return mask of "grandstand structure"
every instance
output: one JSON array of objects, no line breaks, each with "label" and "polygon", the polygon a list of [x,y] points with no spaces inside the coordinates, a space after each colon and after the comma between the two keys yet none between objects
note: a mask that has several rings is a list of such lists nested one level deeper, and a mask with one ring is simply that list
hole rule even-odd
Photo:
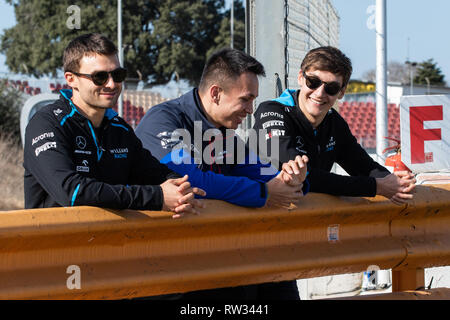
[{"label": "grandstand structure", "polygon": [[[151,107],[167,100],[158,93],[147,91],[125,90],[123,92],[123,117],[134,129],[139,123],[144,115]],[[117,105],[114,109],[117,111]]]},{"label": "grandstand structure", "polygon": [[11,86],[17,89],[23,93],[30,96],[39,94],[41,93],[41,89],[40,87],[36,87],[30,86],[28,81],[24,80],[6,80],[6,84],[7,86]]},{"label": "grandstand structure", "polygon": [[[373,151],[376,149],[376,105],[372,102],[359,102],[355,101],[351,102],[346,101],[338,103],[338,109],[341,116],[345,119],[349,126],[352,133],[363,148]],[[399,105],[391,103],[388,106],[388,137],[400,140],[400,112]]]}]

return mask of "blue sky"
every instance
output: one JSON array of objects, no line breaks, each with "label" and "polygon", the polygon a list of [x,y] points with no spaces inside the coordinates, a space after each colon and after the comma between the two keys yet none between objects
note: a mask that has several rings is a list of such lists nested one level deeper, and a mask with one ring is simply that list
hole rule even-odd
[{"label": "blue sky", "polygon": [[[388,61],[396,61],[402,63],[408,59],[408,38],[410,38],[409,45],[409,57],[410,61],[420,62],[432,58],[437,62],[443,73],[446,81],[450,85],[450,0],[387,0],[387,40],[388,46],[387,51]],[[376,39],[375,30],[368,29],[367,24],[371,14],[366,12],[370,6],[376,4],[376,0],[331,0],[340,17],[340,47],[352,60],[354,68],[354,78],[360,78],[365,71],[376,68]]]},{"label": "blue sky", "polygon": [[[409,60],[420,62],[433,57],[444,74],[447,82],[450,86],[450,20],[448,16],[450,12],[450,0],[387,0],[388,50],[388,61],[404,62],[408,57],[408,37],[409,39]],[[375,30],[368,28],[367,23],[371,21],[371,13],[367,13],[368,8],[376,3],[376,0],[330,0],[337,10],[340,17],[340,47],[352,60],[354,68],[353,78],[360,78],[364,72],[375,68],[376,60],[375,41]],[[6,4],[5,0],[0,0],[0,31],[15,24],[14,12],[12,6]],[[4,57],[0,55],[0,72],[7,71]]]}]

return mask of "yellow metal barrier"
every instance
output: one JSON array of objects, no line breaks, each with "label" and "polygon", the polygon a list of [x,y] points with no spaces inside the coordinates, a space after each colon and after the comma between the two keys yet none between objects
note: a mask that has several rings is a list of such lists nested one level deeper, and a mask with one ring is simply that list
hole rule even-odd
[{"label": "yellow metal barrier", "polygon": [[394,290],[415,290],[420,281],[420,270],[426,267],[450,265],[450,185],[430,186],[418,186],[415,198],[409,205],[397,206],[383,198],[357,198],[337,197],[321,194],[309,194],[293,209],[249,209],[235,206],[219,201],[205,201],[207,207],[197,216],[190,216],[174,220],[169,213],[131,210],[118,211],[89,207],[60,208],[0,212],[0,299],[36,298],[41,299],[116,299],[155,295],[205,289],[365,271],[371,264],[383,269],[393,269]]}]

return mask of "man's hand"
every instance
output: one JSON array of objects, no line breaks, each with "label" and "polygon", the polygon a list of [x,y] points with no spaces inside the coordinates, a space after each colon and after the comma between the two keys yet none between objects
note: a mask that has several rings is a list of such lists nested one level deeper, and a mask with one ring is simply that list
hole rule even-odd
[{"label": "man's hand", "polygon": [[302,188],[304,184],[291,185],[284,182],[283,175],[286,173],[280,172],[276,177],[267,182],[268,196],[266,206],[289,207],[291,203],[296,203],[303,195]]},{"label": "man's hand", "polygon": [[160,185],[163,191],[164,199],[163,206],[162,210],[176,212],[172,217],[177,218],[183,217],[185,213],[191,213],[198,214],[197,208],[203,208],[204,206],[201,200],[195,199],[195,195],[205,196],[206,192],[202,189],[194,187],[193,189],[188,181],[188,175],[185,175],[184,177],[176,179],[169,179]]},{"label": "man's hand", "polygon": [[384,196],[389,199],[394,203],[400,205],[404,204],[409,200],[413,198],[412,193],[415,187],[416,180],[413,174],[409,172],[405,171],[399,171],[391,174],[383,178],[376,178],[377,188],[377,194]]},{"label": "man's hand", "polygon": [[307,164],[309,160],[307,156],[302,156],[298,155],[295,159],[287,162],[282,165],[282,178],[285,183],[293,186],[303,184],[306,177],[307,171]]}]

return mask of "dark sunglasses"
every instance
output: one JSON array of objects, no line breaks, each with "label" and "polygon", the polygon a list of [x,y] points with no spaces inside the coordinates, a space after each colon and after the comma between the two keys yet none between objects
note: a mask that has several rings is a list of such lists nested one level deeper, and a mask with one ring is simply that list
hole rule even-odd
[{"label": "dark sunglasses", "polygon": [[84,74],[71,71],[74,75],[85,77],[93,81],[93,83],[97,85],[98,86],[104,85],[108,80],[110,74],[114,82],[119,83],[124,81],[127,75],[127,70],[124,68],[120,68],[120,67],[110,72],[106,71],[98,71],[91,74]]},{"label": "dark sunglasses", "polygon": [[313,76],[309,76],[304,73],[306,72],[302,72],[304,77],[305,78],[307,87],[313,90],[319,88],[322,84],[326,84],[325,85],[324,89],[327,94],[331,96],[334,96],[339,93],[339,92],[342,88],[342,85],[338,82],[330,82],[328,83],[323,81],[317,77]]}]

